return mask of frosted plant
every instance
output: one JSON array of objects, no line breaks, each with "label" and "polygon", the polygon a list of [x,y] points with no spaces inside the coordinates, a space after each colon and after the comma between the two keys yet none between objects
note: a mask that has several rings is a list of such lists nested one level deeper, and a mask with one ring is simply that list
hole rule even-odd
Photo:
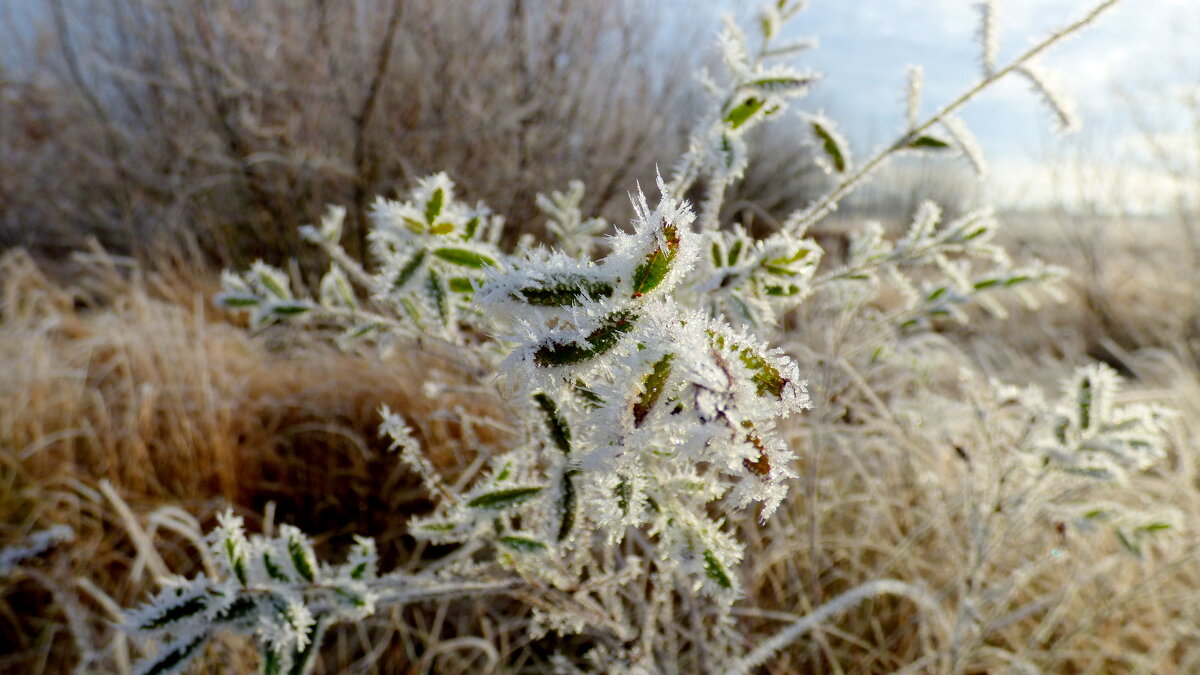
[{"label": "frosted plant", "polygon": [[565,192],[552,192],[548,197],[539,193],[536,200],[537,207],[549,217],[547,229],[562,250],[572,257],[589,258],[593,257],[597,236],[608,229],[609,225],[603,218],[591,218],[585,220],[580,209],[585,187],[582,181],[571,180]]},{"label": "frosted plant", "polygon": [[1165,456],[1165,424],[1170,413],[1156,406],[1138,405],[1117,406],[1114,400],[1118,392],[1118,375],[1104,363],[1083,367],[1065,384],[1063,396],[1049,416],[1047,427],[1037,445],[1037,451],[1049,465],[1067,472],[1108,481],[1127,481],[1129,474],[1144,470]]},{"label": "frosted plant", "polygon": [[[709,179],[708,194],[700,213],[700,230],[716,229],[725,189],[744,175],[748,160],[745,134],[765,120],[782,116],[791,100],[805,95],[817,77],[815,73],[802,71],[778,60],[810,48],[812,43],[804,41],[781,45],[774,44],[784,25],[802,11],[806,3],[801,0],[779,0],[761,9],[761,47],[752,53],[744,32],[729,18],[720,38],[725,76],[719,81],[702,72],[701,79],[708,93],[708,109],[689,138],[689,147],[671,181],[670,188],[673,195],[680,198],[699,177]],[[813,129],[827,129],[826,123],[813,121]]]},{"label": "frosted plant", "polygon": [[471,298],[482,279],[484,269],[495,266],[500,257],[496,245],[503,221],[481,206],[469,208],[454,200],[454,187],[445,174],[437,174],[419,182],[407,202],[377,199],[372,215],[375,226],[370,235],[373,255],[385,263],[379,272],[380,284],[372,297],[384,303],[398,303],[408,318],[417,326],[435,333],[444,330],[456,336],[460,327],[474,322]]},{"label": "frosted plant", "polygon": [[1077,127],[1070,103],[1047,72],[1038,65],[1037,59],[1052,47],[1091,24],[1121,0],[1101,0],[1079,18],[1038,40],[1003,65],[997,60],[999,25],[996,9],[999,0],[983,0],[980,4],[981,79],[927,117],[920,118],[922,88],[920,75],[910,72],[906,98],[906,123],[901,134],[855,167],[850,165],[845,144],[836,133],[824,133],[814,126],[813,130],[827,156],[819,160],[825,165],[838,169],[839,179],[829,191],[808,206],[789,215],[784,222],[784,228],[791,231],[802,231],[835,210],[844,198],[893,157],[903,153],[960,151],[981,174],[985,171],[985,163],[973,135],[956,113],[979,94],[1010,74],[1016,74],[1025,78],[1054,114],[1062,131],[1070,131]]},{"label": "frosted plant", "polygon": [[67,525],[56,525],[49,528],[33,532],[20,543],[9,545],[0,550],[0,578],[10,575],[21,563],[41,555],[61,544],[72,541],[75,537],[75,532]]},{"label": "frosted plant", "polygon": [[[471,302],[487,268],[495,267],[502,258],[497,243],[504,222],[481,204],[470,208],[455,199],[453,184],[444,173],[421,179],[404,202],[378,198],[372,210],[371,254],[381,265],[369,274],[349,258],[339,244],[346,210],[332,207],[317,228],[308,226],[300,231],[306,239],[321,246],[331,256],[331,269],[320,281],[318,301],[295,298],[284,273],[258,262],[244,275],[225,273],[218,303],[230,309],[251,311],[256,326],[287,318],[318,316],[338,319],[348,325],[345,338],[360,338],[386,329],[400,334],[437,336],[461,344],[480,322]],[[372,306],[363,306],[363,294]]]},{"label": "frosted plant", "polygon": [[1116,403],[1120,393],[1120,377],[1106,364],[1093,364],[1081,367],[1064,380],[1060,399],[1048,403],[1043,392],[1033,386],[1023,390],[993,382],[989,389],[998,407],[991,413],[994,418],[1016,417],[1019,433],[1012,441],[1019,451],[1013,458],[1026,481],[1010,476],[1010,490],[1036,492],[1039,497],[1025,500],[1038,504],[1054,520],[1087,532],[1103,525],[1109,527],[1124,547],[1139,555],[1142,541],[1154,534],[1179,528],[1180,512],[1166,505],[1149,507],[1113,500],[1114,488],[1126,488],[1134,476],[1154,467],[1167,456],[1169,426],[1174,414],[1154,405]]},{"label": "frosted plant", "polygon": [[[434,511],[409,522],[413,537],[462,547],[442,571],[377,576],[370,540],[359,540],[344,565],[318,564],[307,536],[290,527],[275,537],[245,536],[240,520],[226,514],[210,540],[220,568],[216,576],[174,581],[127,622],[135,633],[165,640],[165,646],[141,664],[142,672],[177,672],[220,630],[254,635],[263,651],[263,670],[305,671],[331,622],[360,620],[375,607],[429,597],[519,588],[532,599],[533,636],[585,634],[591,641],[585,654],[559,655],[558,664],[568,671],[576,658],[606,672],[654,672],[673,659],[658,637],[673,635],[677,607],[703,608],[697,626],[713,668],[745,673],[821,621],[875,593],[901,594],[933,608],[928,592],[891,580],[877,580],[839,596],[748,654],[734,628],[731,610],[740,595],[739,564],[747,554],[729,519],[745,510],[766,522],[786,498],[797,463],[781,431],[786,420],[811,405],[799,364],[769,344],[783,315],[806,301],[834,307],[849,294],[869,297],[887,281],[901,290],[902,302],[889,318],[909,325],[940,314],[964,319],[963,304],[975,300],[1002,314],[989,292],[1008,288],[1032,302],[1031,287],[1047,288],[1060,271],[1038,264],[1018,266],[991,239],[997,224],[986,210],[944,224],[935,204],[922,204],[908,232],[893,242],[870,223],[854,236],[847,262],[822,269],[823,251],[805,232],[878,166],[896,153],[960,149],[982,171],[983,162],[968,129],[952,114],[990,84],[1012,72],[1030,73],[1032,59],[1115,3],[1110,0],[1001,67],[995,61],[995,18],[989,2],[984,9],[984,75],[982,81],[922,121],[920,70],[910,70],[905,128],[899,139],[857,165],[836,126],[821,114],[801,115],[821,163],[837,182],[825,196],[787,218],[779,231],[759,240],[739,227],[719,229],[723,194],[746,170],[745,133],[782,113],[816,78],[777,60],[807,48],[808,42],[776,46],[783,24],[799,12],[803,3],[780,0],[762,10],[758,48],[731,22],[720,36],[725,69],[720,80],[705,77],[711,103],[670,181],[658,180],[659,201],[653,209],[638,188],[631,227],[600,239],[608,224],[581,214],[582,182],[538,199],[558,249],[523,244],[513,253],[499,248],[504,223],[483,205],[466,206],[444,173],[422,179],[403,201],[379,199],[371,210],[370,270],[351,260],[339,246],[345,210],[332,207],[317,227],[302,228],[303,237],[322,248],[332,263],[312,298],[282,272],[258,262],[246,274],[224,274],[220,305],[251,314],[254,327],[295,320],[342,329],[340,342],[398,343],[434,351],[506,401],[521,431],[473,477],[443,477],[423,453],[407,420],[384,407],[382,431],[435,500]],[[1031,477],[1059,469],[1094,480],[1142,468],[1162,446],[1152,441],[1156,413],[1104,404],[1113,382],[1095,368],[1072,385],[1092,392],[1083,418],[1078,403],[1031,414],[1030,430],[1053,418],[1052,432],[1031,445],[1045,462]],[[682,198],[700,179],[707,182],[699,215]]]},{"label": "frosted plant", "polygon": [[206,646],[216,633],[231,632],[252,636],[261,651],[260,672],[304,674],[312,671],[325,631],[336,622],[361,620],[374,612],[377,604],[399,604],[433,598],[494,592],[508,586],[460,580],[448,575],[378,575],[374,540],[356,536],[342,564],[332,565],[317,560],[311,539],[293,526],[283,525],[277,536],[247,535],[241,518],[228,511],[218,516],[218,526],[208,534],[205,560],[216,565],[212,578],[202,573],[190,579],[175,577],[166,580],[162,589],[143,606],[126,612],[125,629],[135,637],[154,640],[159,646],[154,654],[140,660],[133,672],[143,675],[164,675],[181,672]]},{"label": "frosted plant", "polygon": [[775,233],[765,239],[753,239],[739,225],[731,229],[704,233],[698,273],[694,276],[695,282],[684,289],[683,296],[689,304],[704,307],[713,316],[726,316],[728,320],[747,325],[753,330],[760,331],[775,325],[778,318],[807,299],[813,290],[813,279],[824,252],[814,240],[784,232]]},{"label": "frosted plant", "polygon": [[964,322],[968,319],[961,306],[976,300],[997,316],[1006,316],[1006,309],[989,294],[998,290],[1012,291],[1029,306],[1036,307],[1038,299],[1033,289],[1056,299],[1062,298],[1055,283],[1065,274],[1064,270],[1035,261],[1021,265],[1015,264],[1003,248],[992,242],[998,223],[989,210],[976,211],[948,223],[943,223],[941,208],[928,200],[921,204],[904,236],[894,241],[886,239],[881,224],[872,223],[852,235],[847,263],[816,279],[817,284],[865,285],[871,293],[883,282],[898,291],[903,301],[897,312],[903,324],[910,325],[934,316],[949,316]]},{"label": "frosted plant", "polygon": [[143,607],[127,613],[127,626],[134,636],[155,638],[163,644],[156,655],[142,661],[136,673],[162,675],[181,671],[203,648],[217,630],[253,634],[262,648],[262,673],[309,673],[325,630],[334,621],[359,619],[372,613],[377,595],[367,584],[376,579],[376,554],[373,540],[358,537],[345,563],[332,567],[318,563],[310,540],[293,526],[283,526],[278,537],[246,536],[241,518],[228,511],[219,517],[219,526],[209,534],[211,553],[219,565],[219,577],[211,579],[201,574],[189,580],[174,578]]}]

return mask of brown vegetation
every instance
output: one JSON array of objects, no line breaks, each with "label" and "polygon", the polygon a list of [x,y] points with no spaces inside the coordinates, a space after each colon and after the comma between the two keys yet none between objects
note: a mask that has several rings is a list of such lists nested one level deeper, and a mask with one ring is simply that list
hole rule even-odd
[{"label": "brown vegetation", "polygon": [[0,73],[3,170],[0,175],[0,240],[58,253],[81,244],[80,234],[97,235],[110,251],[135,251],[145,241],[194,237],[223,263],[297,257],[295,227],[315,220],[329,202],[350,206],[350,250],[362,251],[366,209],[377,194],[387,194],[428,173],[446,169],[469,193],[527,229],[540,222],[532,203],[537,190],[562,189],[571,177],[590,176],[587,211],[615,213],[635,179],[652,180],[655,162],[677,157],[691,116],[686,105],[697,60],[681,35],[667,39],[651,14],[665,10],[630,2],[524,2],[454,3],[394,0],[313,3],[129,1],[96,5],[54,0],[22,21],[40,26],[32,63]]},{"label": "brown vegetation", "polygon": [[[39,257],[9,250],[0,268],[0,548],[56,523],[71,525],[79,537],[0,582],[0,671],[110,670],[126,666],[136,650],[113,624],[117,609],[146,597],[159,573],[194,573],[193,537],[230,503],[259,530],[294,521],[335,554],[351,532],[376,536],[386,567],[428,564],[440,555],[404,537],[406,520],[429,506],[418,485],[377,436],[380,404],[405,413],[438,466],[469,470],[481,445],[503,441],[504,405],[477,392],[426,392],[421,385],[436,360],[420,352],[343,353],[302,332],[249,333],[210,306],[217,282],[209,263],[302,255],[293,231],[333,202],[352,206],[349,246],[361,248],[363,213],[372,198],[438,169],[529,231],[537,228],[532,195],[584,176],[591,192],[583,210],[625,221],[627,188],[677,156],[690,115],[685,81],[695,57],[676,55],[657,81],[620,75],[644,71],[652,21],[633,20],[625,2],[473,3],[368,0],[332,3],[117,1],[81,22],[71,2],[53,0],[31,70],[0,73],[0,242],[29,244]],[[963,392],[958,368],[1049,386],[1090,356],[1111,361],[1135,381],[1132,398],[1167,402],[1182,412],[1170,466],[1138,480],[1137,494],[1181,508],[1184,524],[1200,516],[1190,444],[1200,411],[1193,263],[1174,243],[1130,235],[1082,236],[1095,222],[1051,227],[1042,219],[1007,234],[1015,255],[1038,254],[1075,271],[1065,303],[1003,321],[986,319],[910,345],[912,369],[875,365],[853,326],[801,314],[789,344],[811,379],[817,408],[792,430],[802,474],[789,503],[766,527],[744,518],[746,607],[740,626],[750,644],[852,585],[884,576],[919,583],[951,607],[971,583],[1002,588],[1016,570],[1059,549],[1062,561],[1039,565],[1019,590],[999,597],[979,629],[994,658],[963,665],[965,672],[1021,671],[1006,652],[1048,672],[1186,672],[1200,667],[1195,545],[1169,539],[1137,561],[1104,536],[1064,538],[1052,522],[1011,521],[977,543],[971,517],[996,449],[980,429],[942,429],[931,392]],[[520,597],[409,606],[339,630],[325,643],[323,672],[471,672],[543,666],[550,645],[530,644]],[[876,598],[793,646],[768,672],[919,672],[930,643],[915,608],[905,600]],[[814,175],[768,136],[762,147],[774,149],[727,202],[727,215],[768,228],[761,215],[801,205]],[[232,640],[207,655],[210,670],[238,673],[254,666],[253,651]],[[91,234],[130,259],[90,251],[71,258]],[[160,248],[151,235],[202,245]],[[936,188],[957,198],[962,184],[951,177]]]}]

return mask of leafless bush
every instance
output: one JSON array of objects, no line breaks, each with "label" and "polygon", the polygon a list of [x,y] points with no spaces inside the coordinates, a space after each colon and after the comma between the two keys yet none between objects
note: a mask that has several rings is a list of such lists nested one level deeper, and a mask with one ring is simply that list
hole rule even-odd
[{"label": "leafless bush", "polygon": [[[52,0],[41,10],[7,8],[20,36],[36,35],[36,44],[3,57],[11,67],[0,72],[4,101],[0,118],[4,171],[0,173],[0,243],[34,245],[51,254],[77,244],[83,234],[95,234],[112,250],[133,250],[152,237],[196,237],[223,262],[257,256],[276,258],[296,255],[293,224],[313,221],[327,202],[351,205],[352,252],[361,253],[366,201],[432,171],[446,170],[523,228],[536,227],[533,186],[554,185],[576,175],[590,175],[588,212],[623,203],[628,184],[652,176],[654,163],[679,156],[694,57],[684,51],[688,40],[662,34],[663,21],[648,20],[670,7],[600,0],[537,2],[442,3],[422,0],[355,0],[348,2],[277,3],[252,0],[115,0],[102,6],[71,0]],[[649,71],[656,77],[628,78],[624,73]]]}]

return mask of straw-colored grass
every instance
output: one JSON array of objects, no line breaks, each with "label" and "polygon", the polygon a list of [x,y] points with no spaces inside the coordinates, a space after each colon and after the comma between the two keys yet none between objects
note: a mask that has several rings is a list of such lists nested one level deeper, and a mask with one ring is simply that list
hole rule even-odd
[{"label": "straw-colored grass", "polygon": [[[79,537],[0,582],[0,670],[55,673],[82,663],[86,670],[119,670],[137,652],[112,624],[117,606],[130,606],[152,589],[158,572],[193,573],[192,540],[226,504],[234,504],[258,529],[292,521],[318,536],[319,545],[335,553],[353,531],[378,537],[385,567],[428,564],[442,553],[417,547],[404,535],[406,518],[429,507],[418,486],[376,436],[378,406],[385,403],[413,420],[436,464],[454,472],[470,466],[477,448],[503,442],[504,405],[478,389],[425,391],[429,369],[454,370],[425,354],[395,351],[382,357],[341,353],[302,332],[251,334],[210,308],[211,281],[202,274],[131,272],[96,254],[66,282],[51,281],[26,255],[13,251],[0,266],[4,301],[0,344],[0,541],[12,542],[58,522],[74,527]],[[1160,401],[1181,411],[1172,454],[1165,466],[1137,479],[1126,493],[1142,504],[1180,508],[1186,529],[1200,514],[1190,436],[1200,412],[1200,375],[1184,349],[1168,349],[1186,328],[1177,318],[1155,325],[1154,294],[1144,290],[1140,305],[1113,304],[1160,347],[1139,349],[1112,336],[1080,295],[1123,297],[1131,283],[1120,275],[1076,275],[1068,303],[1016,317],[1019,326],[982,320],[975,328],[905,341],[899,358],[871,364],[857,326],[802,313],[785,343],[807,370],[817,407],[792,429],[800,473],[786,507],[764,527],[748,515],[740,525],[749,551],[741,572],[747,596],[736,611],[750,647],[847,589],[874,579],[900,579],[936,599],[937,612],[896,595],[864,600],[793,643],[766,672],[934,672],[950,663],[956,672],[1189,672],[1200,666],[1196,633],[1200,575],[1189,530],[1148,546],[1140,559],[1121,549],[1109,533],[1064,531],[1044,513],[1005,499],[996,469],[1013,449],[992,440],[986,422],[971,423],[972,384],[962,379],[963,369],[1020,382],[1054,383],[1100,344],[1129,376],[1128,399]],[[325,645],[323,672],[472,672],[543,668],[552,642],[531,643],[524,629],[528,606],[517,596],[403,607],[335,632]],[[205,665],[222,673],[253,668],[253,651],[232,639],[210,649]],[[1169,265],[1142,289],[1170,286]],[[702,654],[688,650],[682,673],[702,666]],[[1061,245],[1055,255],[1070,263],[1071,248]],[[680,642],[687,645],[687,621],[680,621]]]}]

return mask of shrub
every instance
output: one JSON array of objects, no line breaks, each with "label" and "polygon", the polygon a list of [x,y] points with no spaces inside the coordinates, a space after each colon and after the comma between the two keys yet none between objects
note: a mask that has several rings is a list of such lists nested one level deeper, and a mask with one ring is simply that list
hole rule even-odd
[{"label": "shrub", "polygon": [[[303,236],[326,252],[331,265],[312,296],[284,272],[261,262],[242,273],[225,273],[219,304],[250,314],[253,327],[306,322],[351,349],[405,347],[442,359],[507,401],[517,438],[500,452],[483,456],[479,475],[447,476],[428,459],[404,415],[382,408],[383,432],[435,501],[434,512],[410,520],[411,536],[453,549],[436,566],[378,574],[373,542],[359,537],[338,566],[320,562],[307,535],[287,526],[276,536],[247,535],[240,519],[228,512],[209,536],[204,554],[214,573],[172,580],[150,602],[126,616],[135,635],[161,638],[159,650],[140,661],[139,673],[178,673],[214,635],[229,631],[255,635],[264,672],[307,672],[331,623],[362,620],[378,607],[460,595],[516,593],[532,606],[534,640],[552,633],[562,638],[547,660],[563,671],[654,672],[678,665],[713,671],[748,672],[824,621],[868,598],[897,594],[921,607],[926,632],[939,648],[928,662],[951,673],[970,668],[986,654],[979,615],[1014,595],[1013,587],[980,586],[982,552],[971,560],[952,612],[928,589],[894,579],[877,579],[849,589],[752,647],[737,632],[733,612],[743,594],[742,564],[750,555],[737,523],[763,528],[784,503],[799,466],[788,428],[813,408],[804,374],[821,360],[795,358],[769,344],[802,305],[859,330],[876,364],[943,317],[966,322],[975,304],[1002,315],[1004,292],[1032,303],[1053,290],[1061,271],[1035,262],[1017,265],[991,240],[998,223],[986,210],[945,221],[937,205],[922,203],[905,235],[890,241],[876,224],[853,235],[845,262],[822,265],[822,248],[805,232],[894,154],[960,150],[981,167],[967,130],[951,115],[975,94],[1008,73],[1024,73],[1066,122],[1068,111],[1030,60],[1113,5],[1110,0],[1002,66],[996,63],[991,5],[983,7],[984,79],[924,121],[919,116],[919,78],[911,79],[909,122],[897,140],[857,166],[835,125],[824,116],[802,115],[802,123],[835,183],[827,194],[784,218],[769,237],[719,227],[724,195],[747,169],[746,132],[783,113],[815,78],[778,61],[802,46],[776,44],[782,24],[802,8],[783,0],[764,8],[756,50],[732,23],[722,35],[724,73],[708,82],[711,106],[670,179],[658,178],[656,206],[637,188],[632,227],[600,239],[607,223],[583,217],[581,183],[539,199],[559,246],[543,247],[524,237],[514,251],[503,246],[505,223],[482,204],[468,205],[445,173],[425,177],[401,200],[378,199],[371,211],[370,265],[361,265],[343,247],[346,210],[334,208]],[[1035,388],[1019,390],[963,372],[961,390],[933,403],[953,413],[946,425],[972,423],[1000,452],[970,477],[967,512],[972,551],[982,550],[1000,530],[1010,537],[1027,521],[1049,514],[1065,530],[1107,523],[1128,552],[1139,555],[1147,538],[1175,526],[1176,514],[1134,503],[1119,485],[1165,455],[1168,413],[1154,407],[1117,405],[1115,373],[1090,365],[1069,378],[1062,399],[1049,405]],[[696,212],[682,198],[699,182],[704,196]],[[681,616],[690,616],[685,638],[674,629]]]}]

